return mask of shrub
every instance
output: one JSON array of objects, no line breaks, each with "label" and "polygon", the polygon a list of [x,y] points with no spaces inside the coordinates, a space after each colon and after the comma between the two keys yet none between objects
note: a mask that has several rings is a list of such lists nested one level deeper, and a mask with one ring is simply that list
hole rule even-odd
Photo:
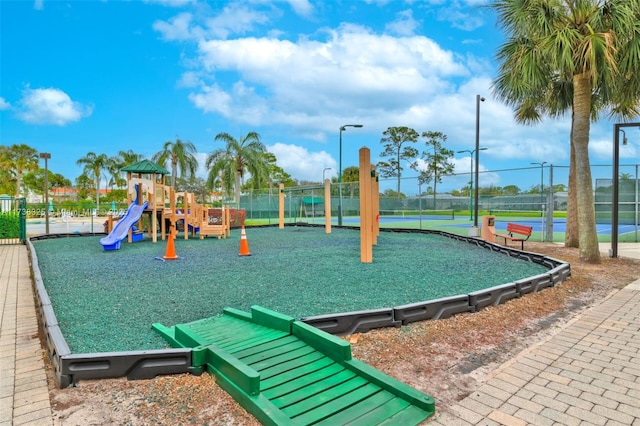
[{"label": "shrub", "polygon": [[8,212],[0,212],[0,239],[15,238],[20,238],[20,217],[19,212],[13,211]]}]

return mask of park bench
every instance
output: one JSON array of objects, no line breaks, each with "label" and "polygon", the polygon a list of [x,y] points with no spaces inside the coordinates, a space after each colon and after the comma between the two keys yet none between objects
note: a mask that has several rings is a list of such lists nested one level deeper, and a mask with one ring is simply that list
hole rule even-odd
[{"label": "park bench", "polygon": [[507,241],[517,241],[521,242],[521,249],[524,250],[524,242],[531,236],[532,230],[531,226],[522,225],[514,223],[507,223],[507,234],[495,234],[495,237],[503,238],[505,241],[505,245],[507,245]]}]

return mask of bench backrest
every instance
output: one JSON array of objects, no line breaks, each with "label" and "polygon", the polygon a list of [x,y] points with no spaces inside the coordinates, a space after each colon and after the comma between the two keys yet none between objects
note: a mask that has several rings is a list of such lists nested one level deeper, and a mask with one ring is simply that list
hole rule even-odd
[{"label": "bench backrest", "polygon": [[532,232],[532,227],[530,226],[522,225],[514,223],[508,223],[507,226],[507,232],[511,233],[515,233],[523,235],[530,236]]}]

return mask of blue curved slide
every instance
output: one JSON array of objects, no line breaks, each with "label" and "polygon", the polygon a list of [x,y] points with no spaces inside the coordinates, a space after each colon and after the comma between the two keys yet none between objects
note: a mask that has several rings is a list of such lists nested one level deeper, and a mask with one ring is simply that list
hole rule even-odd
[{"label": "blue curved slide", "polygon": [[134,201],[128,208],[127,212],[117,222],[111,232],[105,237],[100,240],[100,244],[103,245],[105,251],[120,249],[120,245],[122,240],[127,237],[129,229],[139,220],[144,211],[148,205],[147,201],[143,205],[139,205]]}]

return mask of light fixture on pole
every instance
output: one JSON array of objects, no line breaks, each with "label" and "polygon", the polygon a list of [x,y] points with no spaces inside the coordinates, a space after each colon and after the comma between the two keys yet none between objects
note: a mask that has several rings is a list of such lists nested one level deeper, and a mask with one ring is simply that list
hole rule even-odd
[{"label": "light fixture on pole", "polygon": [[361,124],[347,124],[340,127],[339,132],[339,174],[338,178],[339,188],[339,194],[338,217],[338,226],[342,226],[343,218],[343,211],[342,188],[342,132],[346,130],[347,127],[361,128],[364,126]]},{"label": "light fixture on pole", "polygon": [[323,179],[322,181],[323,185],[326,179],[325,176],[325,172],[328,170],[333,170],[330,168],[324,168],[323,171]]},{"label": "light fixture on pole", "polygon": [[479,193],[479,149],[480,114],[480,102],[484,102],[486,99],[478,94],[476,97],[476,126],[475,155],[476,168],[475,171],[475,180],[474,221],[474,227],[478,227]]},{"label": "light fixture on pole", "polygon": [[640,123],[636,122],[637,123],[620,123],[614,124],[614,134],[613,155],[614,159],[613,163],[612,190],[612,203],[611,226],[611,248],[609,252],[611,258],[617,258],[618,246],[618,227],[619,219],[618,220],[619,207],[619,133],[623,131],[623,144],[626,144],[626,134],[622,128],[625,127],[636,127],[640,128]]},{"label": "light fixture on pole", "polygon": [[45,168],[44,177],[44,200],[45,222],[45,234],[49,235],[49,209],[48,186],[48,161],[51,157],[51,153],[41,152],[38,157],[44,159]]},{"label": "light fixture on pole", "polygon": [[[474,183],[473,174],[473,155],[476,151],[475,149],[473,150],[465,150],[457,151],[457,153],[470,153],[470,174],[469,197],[469,207],[470,221],[474,220],[473,219],[473,181]],[[479,149],[480,152],[488,149],[484,147]]]}]

